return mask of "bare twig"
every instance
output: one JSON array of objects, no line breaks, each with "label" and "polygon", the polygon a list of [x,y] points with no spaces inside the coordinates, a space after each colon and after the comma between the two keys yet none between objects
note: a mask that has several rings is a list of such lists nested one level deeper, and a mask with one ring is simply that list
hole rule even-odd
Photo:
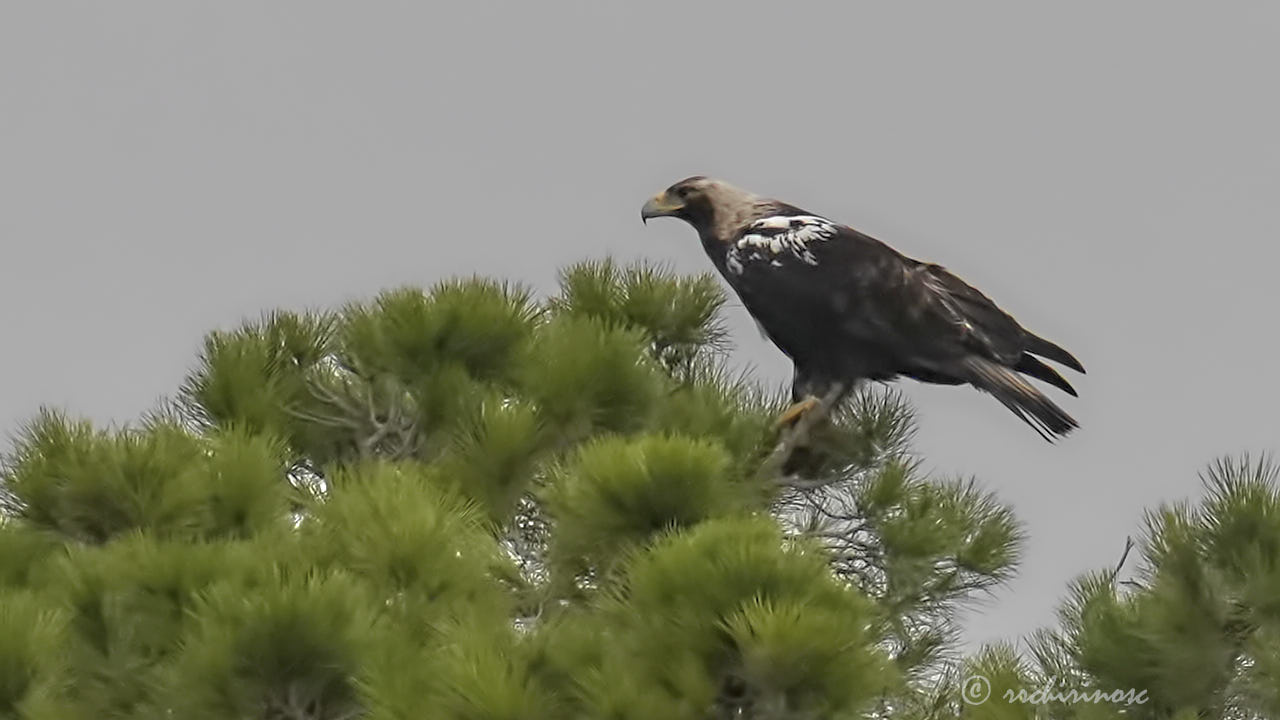
[{"label": "bare twig", "polygon": [[1114,583],[1126,562],[1129,555],[1134,546],[1134,543],[1131,536],[1127,536],[1124,549],[1120,560],[1110,574],[1109,581]]}]

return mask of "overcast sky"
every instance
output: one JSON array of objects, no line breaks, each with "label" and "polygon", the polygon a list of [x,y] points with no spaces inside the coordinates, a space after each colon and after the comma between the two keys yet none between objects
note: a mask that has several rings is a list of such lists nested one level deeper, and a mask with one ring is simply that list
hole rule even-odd
[{"label": "overcast sky", "polygon": [[[479,271],[551,289],[558,267],[586,257],[654,258],[687,272],[710,269],[691,230],[673,221],[640,225],[639,207],[652,193],[689,174],[711,174],[859,227],[915,257],[941,263],[981,288],[1029,327],[1070,348],[1088,368],[1077,400],[1055,394],[1084,427],[1062,444],[1048,445],[994,401],[971,390],[901,383],[920,410],[919,450],[939,475],[975,475],[1014,507],[1030,531],[1025,568],[970,619],[970,641],[1018,636],[1048,622],[1068,581],[1080,571],[1113,564],[1148,506],[1199,495],[1198,470],[1220,454],[1275,449],[1280,439],[1276,272],[1280,254],[1280,2],[1099,2],[1041,3],[567,2],[73,2],[13,0],[0,4],[0,366],[0,429],[9,435],[44,403],[103,421],[130,421],[178,386],[206,332],[274,308],[332,307],[395,286]],[[735,305],[730,311],[739,358],[772,384],[788,378],[789,365]]]}]

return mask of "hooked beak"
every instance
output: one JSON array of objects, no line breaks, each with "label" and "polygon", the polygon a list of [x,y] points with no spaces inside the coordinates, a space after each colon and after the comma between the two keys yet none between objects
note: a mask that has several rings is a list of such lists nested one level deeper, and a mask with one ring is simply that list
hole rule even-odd
[{"label": "hooked beak", "polygon": [[672,216],[684,206],[682,204],[669,198],[665,191],[656,195],[647,202],[646,202],[641,211],[641,216],[642,220],[646,225],[648,219],[659,217],[665,217]]}]

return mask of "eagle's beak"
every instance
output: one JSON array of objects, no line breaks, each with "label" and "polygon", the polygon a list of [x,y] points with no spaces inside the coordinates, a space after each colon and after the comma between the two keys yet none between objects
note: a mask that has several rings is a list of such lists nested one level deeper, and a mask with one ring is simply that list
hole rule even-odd
[{"label": "eagle's beak", "polygon": [[662,192],[650,199],[643,207],[641,213],[642,221],[647,224],[647,220],[652,218],[672,216],[684,206],[678,202],[673,202],[668,196],[666,192]]}]

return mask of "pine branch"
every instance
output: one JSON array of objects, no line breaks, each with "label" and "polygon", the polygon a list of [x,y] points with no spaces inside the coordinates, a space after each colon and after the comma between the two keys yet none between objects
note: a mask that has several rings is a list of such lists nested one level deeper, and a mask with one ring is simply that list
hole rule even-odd
[{"label": "pine branch", "polygon": [[392,399],[386,403],[385,413],[380,407],[374,386],[369,384],[358,385],[349,380],[342,380],[342,388],[348,395],[318,382],[309,382],[306,387],[310,395],[322,405],[333,409],[333,414],[323,416],[297,408],[285,408],[288,413],[299,420],[346,431],[352,434],[359,458],[364,459],[380,456],[395,460],[410,457],[420,441],[419,424],[402,402]]}]

